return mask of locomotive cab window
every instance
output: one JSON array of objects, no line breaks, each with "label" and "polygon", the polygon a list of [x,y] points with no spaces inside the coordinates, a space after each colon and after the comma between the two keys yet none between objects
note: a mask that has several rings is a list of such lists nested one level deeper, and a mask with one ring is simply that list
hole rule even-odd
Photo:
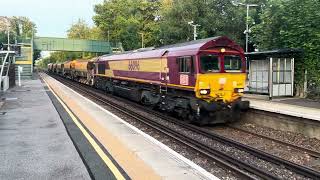
[{"label": "locomotive cab window", "polygon": [[98,74],[105,74],[105,72],[106,64],[104,63],[99,63],[98,66]]},{"label": "locomotive cab window", "polygon": [[219,56],[217,55],[207,54],[209,55],[204,55],[200,56],[200,62],[201,72],[203,73],[218,72],[220,69],[220,65]]},{"label": "locomotive cab window", "polygon": [[193,71],[192,58],[191,56],[187,56],[185,57],[181,57],[177,58],[177,62],[179,66],[179,72],[182,73],[191,73]]},{"label": "locomotive cab window", "polygon": [[224,67],[226,71],[240,71],[241,69],[242,61],[240,56],[236,55],[227,55],[225,56],[224,57]]}]

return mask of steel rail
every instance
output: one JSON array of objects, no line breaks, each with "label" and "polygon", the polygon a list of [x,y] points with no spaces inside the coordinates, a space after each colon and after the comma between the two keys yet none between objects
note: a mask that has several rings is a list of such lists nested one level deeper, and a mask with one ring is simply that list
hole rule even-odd
[{"label": "steel rail", "polygon": [[[320,177],[320,173],[316,171],[305,166],[299,165],[278,157],[267,153],[244,144],[242,144],[233,140],[211,132],[207,130],[191,124],[185,123],[172,117],[165,115],[141,105],[112,95],[112,98],[121,100],[133,106],[141,108],[145,111],[154,115],[160,118],[165,119],[170,122],[174,123],[188,130],[195,132],[224,144],[227,144],[238,149],[249,153],[259,158],[277,165],[282,166],[298,174],[315,179],[317,179]],[[234,163],[237,162],[233,160],[228,162],[233,164],[237,164],[240,168],[244,169],[265,179],[276,179],[279,177],[276,177],[267,172],[263,172],[259,169],[255,167],[251,167],[247,164],[243,166],[244,162],[240,162],[240,164]],[[102,91],[91,88],[90,90],[87,88],[91,86],[81,84],[83,87],[87,87],[86,91],[92,93],[106,101],[112,102],[105,98],[105,94],[101,94]],[[67,80],[71,83],[75,83],[79,85],[76,81]],[[251,172],[255,169],[260,172]],[[59,78],[64,80],[66,82],[64,78],[60,77]],[[95,95],[90,97],[92,97],[96,99]],[[161,127],[167,129],[169,127]],[[98,98],[100,102],[102,100]],[[138,114],[135,111],[134,114]],[[79,87],[77,85],[77,90]],[[222,153],[225,155],[227,154]]]},{"label": "steel rail", "polygon": [[66,85],[79,92],[95,100],[95,101],[108,106],[144,124],[162,133],[196,151],[218,163],[224,168],[227,168],[237,173],[241,177],[245,179],[255,179],[257,178],[249,174],[251,173],[258,177],[265,179],[280,179],[272,174],[271,174],[252,165],[243,162],[231,156],[214,149],[204,144],[190,138],[190,137],[171,129],[166,126],[159,123],[150,118],[144,116],[134,111],[113,102],[105,98],[101,93],[96,91],[96,89],[88,89],[86,85],[79,86],[79,83],[74,82],[66,80],[61,77],[53,76],[55,78]]},{"label": "steel rail", "polygon": [[315,158],[320,158],[320,152],[314,151],[310,149],[304,148],[300,146],[299,146],[286,142],[273,138],[263,135],[248,131],[240,128],[234,127],[230,125],[227,127],[229,127],[238,131],[240,131],[249,134],[265,139],[276,142],[276,143],[291,147],[299,151],[305,152],[306,153]]},{"label": "steel rail", "polygon": [[212,132],[206,129],[190,124],[184,123],[174,118],[170,117],[164,117],[164,115],[160,114],[155,114],[158,112],[154,112],[152,113],[157,115],[156,116],[164,118],[169,121],[178,124],[183,127],[187,129],[198,133],[202,135],[220,142],[226,144],[228,144],[238,149],[249,153],[259,158],[277,165],[282,166],[298,174],[314,179],[319,179],[320,177],[320,172],[314,170],[306,166],[303,166],[273,155],[260,150],[241,143]]}]

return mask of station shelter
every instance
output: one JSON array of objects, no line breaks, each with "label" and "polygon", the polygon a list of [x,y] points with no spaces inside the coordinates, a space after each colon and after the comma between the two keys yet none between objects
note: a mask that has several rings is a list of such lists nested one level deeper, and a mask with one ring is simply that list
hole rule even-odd
[{"label": "station shelter", "polygon": [[245,88],[246,93],[261,94],[268,95],[270,100],[274,97],[294,96],[294,64],[295,58],[301,55],[302,51],[297,49],[280,49],[278,50],[267,51],[259,52],[254,52],[246,53],[247,62],[248,70],[248,85],[246,89]]}]

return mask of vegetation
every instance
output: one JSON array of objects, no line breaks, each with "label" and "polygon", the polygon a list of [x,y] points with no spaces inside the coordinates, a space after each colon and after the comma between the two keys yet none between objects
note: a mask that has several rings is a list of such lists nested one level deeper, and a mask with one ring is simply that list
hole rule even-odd
[{"label": "vegetation", "polygon": [[308,78],[309,84],[315,87],[320,87],[320,22],[320,2],[316,0],[239,0],[237,1],[225,0],[138,0],[109,0],[95,6],[95,11],[96,15],[93,18],[96,25],[102,32],[102,37],[106,38],[107,33],[109,32],[111,40],[122,42],[126,50],[135,49],[141,47],[141,38],[139,33],[144,33],[146,46],[162,45],[191,40],[193,39],[193,29],[187,22],[192,21],[202,26],[198,27],[199,33],[199,38],[203,38],[222,35],[225,35],[235,40],[244,47],[245,41],[245,37],[244,33],[246,21],[246,8],[243,6],[234,6],[237,2],[258,4],[260,6],[250,8],[249,26],[251,31],[249,42],[249,52],[255,49],[264,50],[268,50],[282,48],[298,48],[304,50],[304,58],[296,60],[296,77],[297,87],[302,88],[305,70],[308,70]]},{"label": "vegetation", "polygon": [[36,26],[29,18],[25,17],[20,17],[22,16],[16,17],[18,16],[15,16],[11,17],[0,17],[0,42],[7,42],[7,30],[9,25],[10,37],[10,43],[15,43],[15,39],[31,39],[33,33],[36,33]]},{"label": "vegetation", "polygon": [[257,45],[258,49],[294,48],[303,49],[304,53],[303,58],[297,59],[295,66],[295,80],[298,90],[303,88],[304,76],[305,70],[307,70],[309,90],[315,91],[309,94],[320,96],[320,34],[320,15],[319,11],[320,7],[320,1],[316,0],[269,0],[265,4],[263,11],[258,15],[261,20],[261,23],[257,24],[252,28],[253,42]]},{"label": "vegetation", "polygon": [[[94,10],[96,15],[93,18],[96,26],[91,28],[80,20],[69,29],[68,34],[69,38],[109,40],[115,42],[122,42],[125,50],[140,49],[142,38],[146,47],[151,46],[158,46],[191,40],[193,39],[193,30],[192,26],[188,25],[188,21],[193,21],[197,24],[202,25],[198,28],[199,38],[205,38],[215,36],[225,35],[233,39],[244,47],[245,45],[245,37],[244,33],[246,21],[246,6],[235,6],[237,2],[258,4],[259,6],[250,8],[249,26],[250,28],[249,51],[254,51],[254,49],[267,50],[282,48],[298,48],[304,50],[304,58],[296,60],[296,75],[295,77],[298,87],[302,87],[304,79],[304,71],[308,70],[308,80],[311,85],[315,87],[320,87],[320,61],[319,57],[320,53],[320,2],[317,0],[252,0],[202,0],[108,0],[96,5]],[[51,60],[56,58],[57,61],[75,56],[79,56],[79,54],[61,53],[56,52],[52,55]]]},{"label": "vegetation", "polygon": [[150,46],[155,44],[157,37],[157,33],[159,29],[159,25],[155,18],[160,8],[160,1],[134,0],[111,0],[109,1],[105,1],[101,4],[95,5],[95,10],[96,14],[93,19],[98,28],[102,30],[103,34],[106,40],[109,36],[112,40],[117,42],[121,42],[126,50],[136,49],[141,47],[141,39],[143,35],[145,46]]},{"label": "vegetation", "polygon": [[[15,44],[16,41],[19,42],[26,39],[31,39],[33,34],[36,33],[36,27],[35,23],[30,20],[29,18],[21,16],[6,17],[0,16],[0,42],[6,44],[7,44],[7,37],[8,27],[9,29],[10,44]],[[40,57],[40,51],[34,51],[34,60]],[[5,45],[4,48],[8,48]]]}]

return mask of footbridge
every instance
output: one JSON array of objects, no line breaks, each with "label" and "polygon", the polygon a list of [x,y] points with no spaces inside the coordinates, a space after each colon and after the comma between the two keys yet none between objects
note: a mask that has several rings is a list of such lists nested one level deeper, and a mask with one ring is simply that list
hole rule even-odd
[{"label": "footbridge", "polygon": [[78,52],[88,52],[100,54],[110,54],[116,52],[123,52],[122,43],[113,43],[106,41],[91,40],[77,39],[60,38],[54,37],[33,37],[35,38],[21,40],[17,45],[21,47],[19,55],[15,59],[16,68],[19,66],[23,67],[23,71],[22,76],[24,78],[28,78],[32,76],[33,70],[34,59],[33,57],[34,51],[38,50],[41,51],[55,51]]}]

